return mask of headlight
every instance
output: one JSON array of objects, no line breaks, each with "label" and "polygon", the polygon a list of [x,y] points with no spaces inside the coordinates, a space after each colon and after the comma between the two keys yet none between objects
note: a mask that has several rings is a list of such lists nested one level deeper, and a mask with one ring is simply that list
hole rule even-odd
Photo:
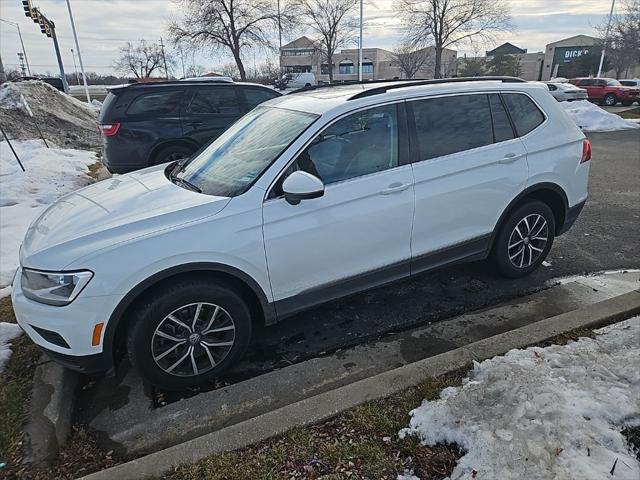
[{"label": "headlight", "polygon": [[94,274],[89,271],[67,272],[43,272],[26,269],[22,269],[21,280],[22,290],[25,296],[30,299],[39,302],[59,306],[63,306],[72,302],[89,282]]}]

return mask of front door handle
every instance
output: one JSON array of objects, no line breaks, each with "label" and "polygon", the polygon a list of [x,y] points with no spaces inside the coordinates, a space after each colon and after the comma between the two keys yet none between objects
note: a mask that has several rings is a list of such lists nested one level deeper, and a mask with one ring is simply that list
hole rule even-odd
[{"label": "front door handle", "polygon": [[403,184],[399,182],[395,182],[395,183],[390,184],[387,188],[381,191],[382,196],[383,195],[387,195],[400,192],[405,190],[410,187],[410,184]]},{"label": "front door handle", "polygon": [[525,154],[506,153],[502,159],[497,162],[503,164],[508,164],[513,162],[523,157],[524,155]]}]

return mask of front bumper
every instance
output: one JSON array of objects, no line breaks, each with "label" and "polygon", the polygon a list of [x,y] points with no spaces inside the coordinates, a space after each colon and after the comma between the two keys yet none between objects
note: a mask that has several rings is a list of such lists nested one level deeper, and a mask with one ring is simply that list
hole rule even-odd
[{"label": "front bumper", "polygon": [[[36,302],[25,297],[20,286],[20,269],[15,276],[12,291],[12,302],[17,322],[34,343],[44,350],[51,358],[66,367],[87,373],[106,372],[113,369],[113,358],[112,345],[105,345],[104,335],[107,328],[107,322],[120,297],[108,296],[83,297],[82,294],[67,306],[54,306]],[[99,344],[93,345],[92,338],[95,326],[100,323],[104,323]]]}]

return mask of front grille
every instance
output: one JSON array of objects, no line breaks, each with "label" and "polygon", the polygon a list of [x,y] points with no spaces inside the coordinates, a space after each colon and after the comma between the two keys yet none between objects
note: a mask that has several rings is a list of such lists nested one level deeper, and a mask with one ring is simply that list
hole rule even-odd
[{"label": "front grille", "polygon": [[66,341],[59,333],[51,331],[38,327],[30,325],[42,338],[48,342],[60,347],[69,349],[70,347]]}]

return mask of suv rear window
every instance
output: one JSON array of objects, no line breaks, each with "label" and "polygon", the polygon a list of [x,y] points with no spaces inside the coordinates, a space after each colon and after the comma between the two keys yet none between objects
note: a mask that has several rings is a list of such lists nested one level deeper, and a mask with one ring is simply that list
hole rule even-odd
[{"label": "suv rear window", "polygon": [[198,114],[220,114],[237,115],[241,113],[239,102],[235,87],[226,87],[214,86],[216,87],[202,88],[197,89],[187,109],[187,113]]},{"label": "suv rear window", "polygon": [[248,108],[251,109],[264,102],[274,98],[278,96],[276,92],[261,88],[243,88],[244,91]]},{"label": "suv rear window", "polygon": [[158,115],[172,113],[179,105],[183,96],[184,90],[173,90],[171,91],[155,92],[141,95],[134,100],[127,110],[127,115]]},{"label": "suv rear window", "polygon": [[516,129],[518,136],[523,136],[530,132],[540,125],[544,121],[545,117],[532,100],[527,96],[523,94],[513,93],[506,93],[502,95]]},{"label": "suv rear window", "polygon": [[487,95],[464,95],[420,100],[411,102],[414,114],[419,146],[419,161],[425,160],[479,147],[493,143],[493,133],[491,112]]}]

